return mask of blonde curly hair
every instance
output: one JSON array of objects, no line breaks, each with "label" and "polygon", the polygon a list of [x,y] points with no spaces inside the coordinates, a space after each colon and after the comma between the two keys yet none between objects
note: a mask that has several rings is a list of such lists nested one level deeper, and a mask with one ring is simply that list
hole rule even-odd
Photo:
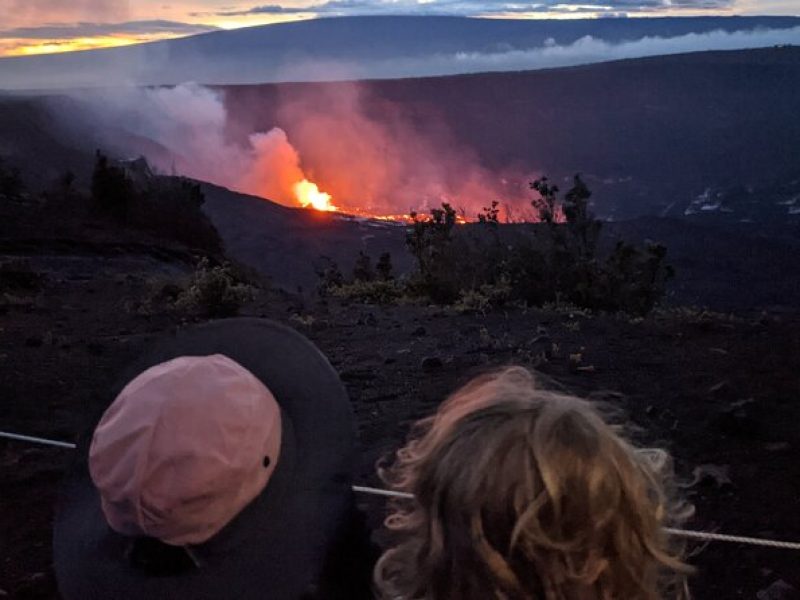
[{"label": "blonde curly hair", "polygon": [[675,498],[670,455],[659,449],[637,449],[623,437],[620,428],[606,422],[598,407],[586,400],[538,388],[531,372],[514,366],[473,380],[445,401],[435,415],[417,423],[406,446],[398,451],[393,465],[378,470],[385,482],[395,489],[413,494],[414,500],[396,500],[385,525],[399,536],[398,544],[385,552],[375,567],[374,579],[379,598],[401,600],[661,600],[687,597],[686,576],[691,570],[683,561],[683,550],[663,529],[683,522],[692,508]]}]

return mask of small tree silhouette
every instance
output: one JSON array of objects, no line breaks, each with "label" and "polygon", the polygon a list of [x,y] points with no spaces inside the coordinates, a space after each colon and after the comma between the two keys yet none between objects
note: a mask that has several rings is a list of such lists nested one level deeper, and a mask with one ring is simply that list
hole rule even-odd
[{"label": "small tree silhouette", "polygon": [[390,281],[394,279],[393,271],[393,267],[391,259],[391,254],[388,252],[383,252],[380,256],[376,265],[376,270],[378,278],[382,281]]},{"label": "small tree silhouette", "polygon": [[488,224],[495,226],[499,224],[499,201],[494,200],[489,207],[484,207],[482,212],[478,214],[478,222]]},{"label": "small tree silhouette", "polygon": [[17,197],[23,192],[23,184],[20,173],[19,168],[8,166],[0,157],[0,194],[10,197]]},{"label": "small tree silhouette", "polygon": [[61,197],[65,200],[69,200],[74,192],[74,185],[76,178],[75,172],[67,169],[58,179],[57,184]]},{"label": "small tree silhouette", "polygon": [[371,258],[361,250],[359,253],[356,259],[353,271],[353,279],[356,281],[360,281],[367,282],[371,281],[376,277],[372,265]]},{"label": "small tree silhouette", "polygon": [[135,192],[133,183],[127,176],[123,168],[112,165],[106,155],[97,149],[96,154],[96,160],[92,178],[91,193],[94,205],[101,210],[119,218],[125,218],[135,200]]},{"label": "small tree silhouette", "polygon": [[[618,242],[609,256],[602,262],[598,255],[598,246],[603,223],[591,214],[588,207],[591,192],[579,175],[575,175],[572,189],[565,194],[563,204],[559,205],[557,187],[549,184],[545,177],[530,184],[541,196],[532,202],[546,228],[547,235],[543,245],[545,249],[543,276],[554,296],[586,308],[645,314],[650,311],[665,292],[666,284],[675,272],[666,263],[666,247],[652,243],[642,250],[629,243]],[[565,222],[559,223],[557,217],[560,208]]]},{"label": "small tree silhouette", "polygon": [[550,225],[555,224],[558,204],[557,199],[558,187],[554,185],[549,185],[547,177],[541,177],[530,184],[531,189],[535,190],[539,194],[539,198],[534,198],[531,203],[535,210],[536,210],[541,221]]},{"label": "small tree silhouette", "polygon": [[457,297],[458,289],[453,287],[451,275],[447,271],[452,262],[448,258],[448,251],[453,241],[453,229],[457,222],[456,212],[449,203],[443,203],[441,208],[431,209],[429,219],[420,218],[416,212],[411,213],[412,223],[406,237],[406,245],[417,262],[417,278],[415,282],[419,292],[438,302],[451,302]]},{"label": "small tree silhouette", "polygon": [[337,287],[341,287],[345,283],[345,279],[336,261],[330,257],[326,256],[320,256],[321,264],[314,269],[318,278],[318,286],[317,291],[321,297],[327,296],[331,290]]},{"label": "small tree silhouette", "polygon": [[407,234],[406,241],[407,246],[416,260],[419,271],[423,278],[428,279],[432,276],[437,259],[442,255],[444,249],[452,240],[452,230],[456,223],[456,212],[449,203],[443,203],[441,208],[430,209],[430,219],[420,218],[416,212],[411,213],[412,222],[410,230]]}]

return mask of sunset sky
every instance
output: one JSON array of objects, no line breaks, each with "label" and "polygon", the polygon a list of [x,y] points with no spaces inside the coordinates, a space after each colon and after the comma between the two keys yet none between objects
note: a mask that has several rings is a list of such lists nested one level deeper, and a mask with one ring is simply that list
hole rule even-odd
[{"label": "sunset sky", "polygon": [[800,0],[605,0],[592,1],[549,0],[534,2],[475,0],[267,0],[270,5],[227,0],[141,0],[135,2],[112,0],[0,0],[0,56],[7,56],[68,51],[128,44],[189,35],[221,28],[226,29],[325,16],[421,14],[439,14],[484,17],[550,18],[616,16],[741,15],[800,15]]}]

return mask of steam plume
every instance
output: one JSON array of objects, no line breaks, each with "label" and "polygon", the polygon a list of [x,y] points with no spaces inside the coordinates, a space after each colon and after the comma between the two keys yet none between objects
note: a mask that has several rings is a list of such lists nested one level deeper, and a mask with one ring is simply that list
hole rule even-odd
[{"label": "steam plume", "polygon": [[[104,137],[129,153],[142,152],[162,172],[172,171],[293,206],[308,205],[329,209],[332,203],[346,211],[372,215],[398,215],[435,206],[446,200],[472,217],[493,199],[520,200],[522,188],[506,185],[500,175],[484,169],[475,153],[459,144],[449,131],[429,120],[421,128],[402,107],[383,100],[370,102],[372,115],[365,109],[364,90],[357,84],[343,84],[324,91],[292,90],[281,96],[274,118],[279,125],[263,131],[248,132],[243,140],[234,138],[238,116],[227,111],[223,93],[193,83],[172,88],[146,89],[133,88],[84,96],[94,112],[102,114]],[[512,180],[519,184],[527,178],[518,173]]]}]

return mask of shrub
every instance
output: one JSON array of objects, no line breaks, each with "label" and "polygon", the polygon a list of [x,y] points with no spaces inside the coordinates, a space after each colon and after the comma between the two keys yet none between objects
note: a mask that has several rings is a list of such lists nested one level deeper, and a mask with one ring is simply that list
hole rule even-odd
[{"label": "shrub", "polygon": [[504,262],[506,253],[499,239],[496,202],[492,204],[478,224],[465,227],[456,227],[456,213],[449,204],[443,204],[441,209],[431,209],[430,218],[422,219],[415,214],[407,235],[406,244],[416,260],[416,268],[408,280],[408,290],[411,295],[427,298],[437,303],[450,304],[458,301],[463,292],[473,290],[478,291],[482,285],[495,285],[505,278]]},{"label": "shrub", "polygon": [[185,290],[185,282],[170,276],[162,275],[157,275],[144,280],[144,289],[140,297],[135,299],[129,298],[125,304],[128,312],[143,315],[152,315],[175,309],[177,304]]},{"label": "shrub", "polygon": [[457,227],[456,211],[448,204],[430,211],[428,219],[414,213],[406,237],[406,245],[415,260],[415,270],[400,286],[377,288],[359,284],[372,283],[377,272],[380,280],[389,281],[389,258],[381,258],[374,272],[369,256],[359,252],[351,284],[345,281],[333,260],[320,272],[321,288],[341,297],[383,302],[410,296],[444,304],[453,304],[457,310],[482,312],[513,300],[539,306],[550,303],[574,305],[583,309],[646,315],[664,295],[667,283],[674,273],[666,263],[666,249],[656,243],[641,248],[621,241],[606,258],[598,250],[602,224],[589,210],[590,190],[578,175],[561,202],[558,188],[543,177],[530,185],[538,194],[531,204],[538,214],[539,222],[499,227],[499,203],[495,201],[478,216],[478,223]]},{"label": "shrub", "polygon": [[393,271],[393,267],[391,259],[391,254],[388,252],[383,252],[380,256],[376,265],[376,272],[379,279],[383,281],[390,281],[394,279]]},{"label": "shrub", "polygon": [[495,284],[484,284],[478,289],[474,289],[462,290],[459,299],[454,305],[456,311],[465,313],[472,312],[485,312],[491,309],[497,308],[507,303],[512,298],[512,288],[508,279],[503,279]]},{"label": "shrub", "polygon": [[33,292],[38,291],[44,282],[45,278],[42,274],[33,270],[27,260],[13,258],[0,262],[0,290],[5,291],[11,290]]},{"label": "shrub", "polygon": [[449,204],[443,203],[441,208],[430,210],[430,218],[422,218],[415,212],[411,213],[412,222],[406,236],[406,245],[415,259],[417,268],[411,282],[411,292],[427,296],[435,302],[450,303],[457,298],[460,290],[450,268],[455,265],[452,249],[453,237],[453,229],[456,224],[456,212]]},{"label": "shrub", "polygon": [[336,261],[329,257],[321,255],[319,264],[315,266],[315,272],[318,278],[318,283],[317,290],[320,296],[324,297],[328,295],[331,291],[345,283],[344,277]]},{"label": "shrub", "polygon": [[225,317],[237,315],[242,306],[253,300],[255,293],[253,286],[239,281],[235,278],[231,266],[227,264],[211,266],[209,260],[205,258],[200,261],[189,285],[178,297],[176,303],[178,307],[200,312],[206,316],[213,317]]},{"label": "shrub", "polygon": [[395,280],[392,274],[391,258],[389,253],[383,253],[380,257],[374,270],[371,258],[361,250],[356,259],[352,277],[349,281],[345,279],[335,260],[325,256],[320,257],[320,262],[315,269],[318,279],[318,293],[323,297],[329,296],[367,303],[385,304],[398,302],[406,291],[405,285]]},{"label": "shrub", "polygon": [[548,224],[554,224],[557,222],[558,208],[557,196],[559,189],[557,186],[548,184],[548,177],[543,177],[536,180],[530,184],[530,188],[538,192],[539,197],[533,199],[531,203],[538,215],[541,221]]},{"label": "shrub", "polygon": [[[143,158],[127,163],[128,167],[112,164],[108,157],[97,151],[91,189],[92,203],[99,211],[124,222],[128,226],[214,254],[222,253],[222,243],[217,231],[201,208],[205,200],[199,184],[183,177],[154,176]],[[71,187],[73,180],[67,179],[64,183]]]},{"label": "shrub", "polygon": [[491,202],[490,207],[484,207],[482,212],[478,214],[478,221],[481,223],[490,224],[496,227],[499,223],[499,201],[496,200]]},{"label": "shrub", "polygon": [[128,212],[135,201],[136,194],[133,182],[128,177],[124,169],[111,163],[108,157],[97,149],[95,165],[92,177],[91,188],[91,196],[94,205],[100,210],[118,218],[123,218],[127,216]]},{"label": "shrub", "polygon": [[156,235],[182,243],[190,247],[213,253],[222,253],[223,249],[221,240],[216,229],[202,210],[205,199],[199,184],[191,180],[180,177],[154,177],[149,180],[139,194],[138,201],[130,211],[130,220],[132,225],[140,229],[148,231]]},{"label": "shrub", "polygon": [[7,196],[13,198],[19,196],[23,190],[23,185],[19,169],[8,165],[0,158],[0,195]]},{"label": "shrub", "polygon": [[361,250],[356,259],[353,271],[353,281],[370,282],[375,278],[375,273],[372,266],[371,258]]},{"label": "shrub", "polygon": [[331,288],[330,292],[332,296],[371,304],[389,304],[397,302],[404,295],[404,290],[403,286],[394,281],[373,280],[373,281],[357,280],[351,283],[347,283]]},{"label": "shrub", "polygon": [[599,256],[598,247],[602,225],[588,210],[588,203],[591,193],[580,177],[575,175],[573,187],[566,193],[563,204],[558,202],[558,188],[547,183],[546,177],[530,184],[540,194],[532,203],[542,222],[531,237],[518,247],[514,257],[509,262],[509,271],[516,290],[523,299],[533,304],[567,301],[583,308],[646,315],[664,295],[667,281],[675,274],[666,263],[666,247],[649,243],[643,250],[629,243],[619,242],[605,261]]},{"label": "shrub", "polygon": [[675,275],[672,267],[666,264],[667,249],[662,245],[649,243],[642,249],[619,240],[605,263],[602,275],[605,281],[597,288],[598,297],[591,300],[602,309],[623,311],[636,315],[644,315],[650,312],[665,293],[667,282]]}]

